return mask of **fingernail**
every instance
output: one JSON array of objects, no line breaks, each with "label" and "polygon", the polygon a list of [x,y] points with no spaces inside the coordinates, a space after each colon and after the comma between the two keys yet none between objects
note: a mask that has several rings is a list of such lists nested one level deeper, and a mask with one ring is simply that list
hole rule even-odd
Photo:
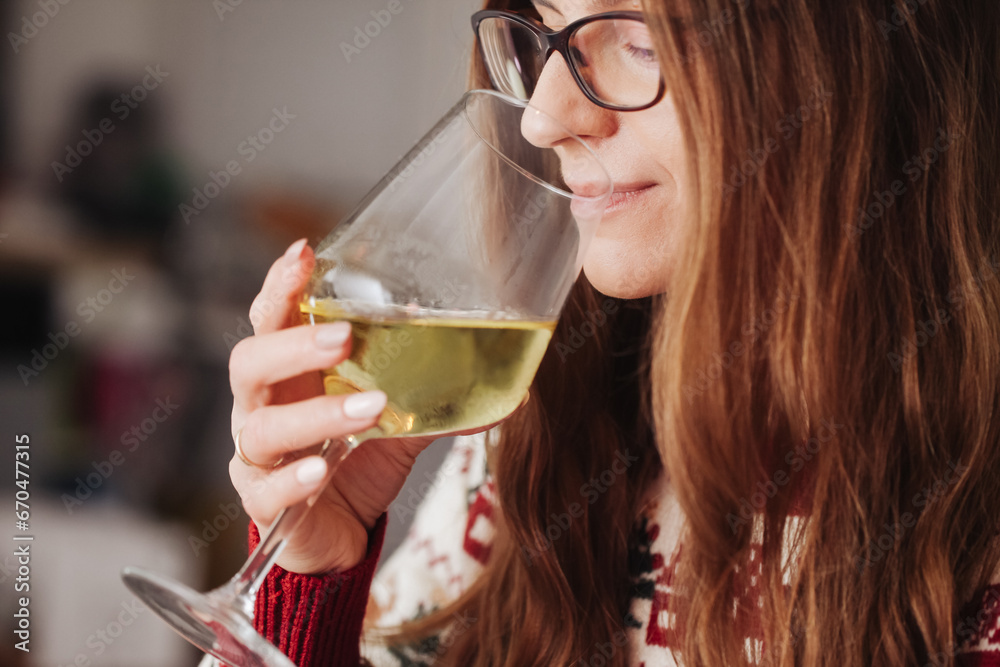
[{"label": "fingernail", "polygon": [[315,342],[317,346],[322,349],[333,349],[342,346],[347,340],[351,332],[350,324],[346,322],[338,322],[318,326],[315,336]]},{"label": "fingernail", "polygon": [[311,485],[319,481],[325,476],[327,469],[326,463],[321,458],[310,458],[300,464],[296,471],[295,475],[298,482],[303,485]]},{"label": "fingernail", "polygon": [[307,238],[303,238],[290,245],[283,257],[288,261],[293,261],[299,259],[304,248],[307,242]]},{"label": "fingernail", "polygon": [[353,419],[361,419],[370,418],[379,415],[384,409],[386,405],[386,395],[380,391],[372,391],[350,395],[344,402],[343,407],[343,411],[346,416]]}]

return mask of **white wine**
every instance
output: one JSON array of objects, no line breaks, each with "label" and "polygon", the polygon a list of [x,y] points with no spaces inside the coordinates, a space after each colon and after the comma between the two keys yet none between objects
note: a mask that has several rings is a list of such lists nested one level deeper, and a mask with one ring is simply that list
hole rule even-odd
[{"label": "white wine", "polygon": [[301,305],[304,321],[316,324],[337,321],[349,321],[352,326],[352,350],[349,359],[323,373],[326,393],[333,395],[377,389],[386,392],[389,403],[378,426],[384,435],[392,436],[442,433],[479,427],[499,420],[512,412],[524,399],[557,322],[507,318],[493,314],[408,308],[400,306],[374,307],[329,299],[314,300]]}]

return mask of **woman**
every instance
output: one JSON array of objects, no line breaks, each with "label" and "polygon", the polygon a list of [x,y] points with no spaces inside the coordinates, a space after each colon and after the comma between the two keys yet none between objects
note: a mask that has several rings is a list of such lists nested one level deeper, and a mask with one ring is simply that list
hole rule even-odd
[{"label": "woman", "polygon": [[[426,500],[410,537],[372,589],[364,654],[380,664],[493,665],[798,665],[986,665],[1000,662],[1000,220],[1000,134],[996,128],[1000,101],[1000,5],[978,0],[835,0],[648,0],[643,3],[539,0],[488,4],[536,21],[504,17],[487,39],[495,62],[476,57],[474,85],[517,88],[506,77],[519,70],[532,101],[593,145],[618,188],[525,406],[486,437],[459,438],[449,463],[460,462]],[[272,267],[257,302],[256,333],[232,353],[233,427],[243,446],[230,471],[249,514],[260,525],[314,490],[325,469],[315,457],[271,470],[283,453],[372,425],[386,401],[382,394],[322,397],[316,371],[346,358],[347,326],[293,327],[296,297],[311,267],[312,253],[299,241]],[[258,598],[256,626],[300,664],[356,664],[364,609],[389,506],[427,440],[369,442],[348,458]],[[505,43],[532,43],[520,25],[561,29],[589,16],[603,28],[583,32],[533,71],[526,51],[506,55]],[[622,73],[607,77],[610,55],[629,52],[630,76],[662,75],[664,89],[652,101],[624,97]],[[414,620],[380,641],[372,627]],[[641,15],[592,18],[598,12],[637,10]],[[558,147],[561,136],[531,138]]]}]

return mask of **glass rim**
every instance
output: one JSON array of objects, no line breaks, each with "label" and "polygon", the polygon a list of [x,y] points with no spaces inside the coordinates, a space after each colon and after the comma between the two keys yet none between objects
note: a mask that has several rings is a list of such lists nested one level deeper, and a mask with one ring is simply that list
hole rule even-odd
[{"label": "glass rim", "polygon": [[[605,166],[586,142],[562,123],[546,112],[530,104],[530,100],[522,100],[495,90],[485,89],[472,89],[465,92],[461,99],[462,112],[473,131],[489,149],[520,174],[540,186],[567,199],[596,203],[611,196],[614,189],[614,183]],[[528,171],[508,156],[483,135],[468,113],[468,106],[471,98],[487,95],[501,100],[509,105],[540,114],[563,130],[567,136],[581,145],[601,171],[607,186],[605,191],[596,195],[582,195],[562,188]]]}]

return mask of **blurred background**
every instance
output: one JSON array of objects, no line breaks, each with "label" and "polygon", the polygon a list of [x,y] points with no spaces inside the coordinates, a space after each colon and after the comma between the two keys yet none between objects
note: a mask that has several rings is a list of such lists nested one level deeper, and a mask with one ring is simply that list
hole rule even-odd
[{"label": "blurred background", "polygon": [[[12,648],[17,563],[11,548],[0,549],[1,665],[194,666],[200,657],[132,597],[118,579],[122,566],[137,565],[171,574],[201,589],[224,582],[246,557],[246,517],[227,478],[232,449],[227,361],[232,345],[251,332],[247,312],[270,264],[294,240],[306,235],[314,245],[463,93],[472,41],[469,17],[479,3],[468,0],[0,0],[5,45],[0,46],[0,297],[5,313],[0,330],[0,421],[4,456],[0,501],[14,505],[14,436],[30,437],[31,653]],[[440,440],[426,452],[393,509],[383,560],[397,544],[450,443]],[[11,545],[12,520],[0,532]]]}]

